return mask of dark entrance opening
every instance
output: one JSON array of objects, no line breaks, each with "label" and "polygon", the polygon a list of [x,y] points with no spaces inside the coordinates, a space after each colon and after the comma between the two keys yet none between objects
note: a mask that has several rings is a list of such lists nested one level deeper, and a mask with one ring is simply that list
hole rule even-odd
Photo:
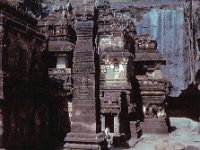
[{"label": "dark entrance opening", "polygon": [[110,129],[110,132],[113,133],[114,133],[114,115],[112,114],[107,114],[105,117],[105,127]]}]

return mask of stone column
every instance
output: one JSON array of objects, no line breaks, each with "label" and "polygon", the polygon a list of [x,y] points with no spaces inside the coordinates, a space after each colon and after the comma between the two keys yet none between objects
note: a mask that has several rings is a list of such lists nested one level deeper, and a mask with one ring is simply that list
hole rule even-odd
[{"label": "stone column", "polygon": [[77,40],[74,52],[73,65],[73,80],[74,86],[72,106],[73,110],[72,111],[72,116],[71,133],[66,135],[66,142],[67,142],[64,146],[64,150],[77,149],[101,149],[102,146],[105,140],[105,134],[101,133],[100,116],[100,110],[96,110],[98,103],[99,99],[97,96],[96,83],[98,79],[96,79],[95,58],[94,39],[94,0],[73,0],[72,3],[76,21],[75,22],[75,29],[77,37]]},{"label": "stone column", "polygon": [[103,115],[101,115],[101,131],[105,131],[105,116]]},{"label": "stone column", "polygon": [[114,118],[114,134],[117,135],[121,132],[119,131],[120,127],[119,124],[120,126],[119,121],[119,115],[115,115]]}]

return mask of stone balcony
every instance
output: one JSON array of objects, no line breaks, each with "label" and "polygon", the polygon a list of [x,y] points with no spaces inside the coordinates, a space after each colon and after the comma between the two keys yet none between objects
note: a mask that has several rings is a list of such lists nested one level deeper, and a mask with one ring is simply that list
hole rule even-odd
[{"label": "stone balcony", "polygon": [[[72,81],[71,68],[49,68],[48,73],[49,78],[52,83],[56,85],[53,91],[56,90],[56,93],[57,91],[59,96],[61,93],[61,95],[65,94],[70,95],[72,94]],[[59,91],[57,90],[62,91],[60,92],[58,92]]]}]

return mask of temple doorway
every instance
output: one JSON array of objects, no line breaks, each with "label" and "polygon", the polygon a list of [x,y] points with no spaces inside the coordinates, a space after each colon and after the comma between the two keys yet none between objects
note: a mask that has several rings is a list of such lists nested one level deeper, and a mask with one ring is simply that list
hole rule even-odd
[{"label": "temple doorway", "polygon": [[110,132],[113,133],[114,133],[114,115],[112,114],[106,114],[105,117],[105,127],[110,129]]}]

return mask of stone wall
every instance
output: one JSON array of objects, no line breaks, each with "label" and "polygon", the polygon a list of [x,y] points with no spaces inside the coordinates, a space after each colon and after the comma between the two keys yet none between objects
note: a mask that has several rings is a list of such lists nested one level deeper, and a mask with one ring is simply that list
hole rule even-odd
[{"label": "stone wall", "polygon": [[[59,95],[50,95],[55,92],[53,90],[54,85],[49,82],[48,75],[48,68],[46,42],[46,38],[39,30],[37,26],[37,21],[29,15],[1,1],[0,6],[1,13],[0,16],[0,49],[1,53],[0,57],[1,83],[0,120],[0,148],[13,149],[53,149],[60,142],[62,142],[65,134],[70,131],[70,123],[68,115],[67,97],[63,97]],[[5,78],[1,78],[3,74]]]}]

